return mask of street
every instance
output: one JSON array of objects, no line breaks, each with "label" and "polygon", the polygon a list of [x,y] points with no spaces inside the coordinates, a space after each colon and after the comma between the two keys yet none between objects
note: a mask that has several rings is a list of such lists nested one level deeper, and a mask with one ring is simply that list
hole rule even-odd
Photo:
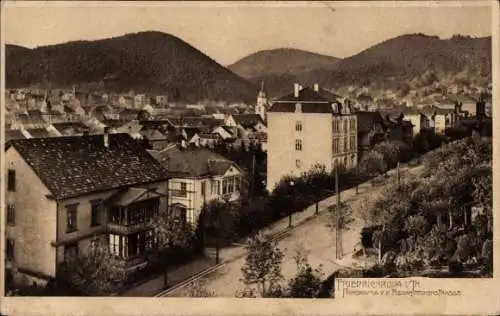
[{"label": "street", "polygon": [[[374,187],[368,181],[359,186],[359,194],[355,194],[357,189],[353,188],[341,192],[341,199],[346,202],[353,211],[354,220],[350,225],[349,230],[343,232],[343,240],[344,258],[339,261],[335,261],[335,234],[334,229],[331,225],[334,217],[326,209],[335,202],[336,198],[332,196],[320,202],[319,207],[319,216],[314,216],[315,210],[315,205],[310,206],[302,212],[294,214],[293,221],[294,227],[279,241],[278,246],[284,254],[282,269],[285,283],[296,274],[296,267],[294,258],[299,248],[307,254],[309,264],[314,268],[321,266],[325,278],[329,275],[345,265],[352,265],[351,253],[360,239],[360,231],[364,224],[357,213],[360,208],[365,207],[365,197],[372,197],[380,191],[386,184]],[[223,266],[200,280],[204,287],[219,297],[235,297],[236,293],[244,289],[245,285],[240,280],[242,276],[241,269],[245,261],[245,249],[243,245],[221,249],[221,260],[226,262]],[[285,218],[267,228],[262,231],[268,234],[286,230],[289,220]],[[175,296],[179,297],[188,296],[189,286],[185,286],[169,292],[164,296]],[[402,167],[401,173],[410,172],[414,174],[421,171],[421,167],[412,168]],[[395,178],[395,170],[390,170],[389,175],[389,182]]]}]

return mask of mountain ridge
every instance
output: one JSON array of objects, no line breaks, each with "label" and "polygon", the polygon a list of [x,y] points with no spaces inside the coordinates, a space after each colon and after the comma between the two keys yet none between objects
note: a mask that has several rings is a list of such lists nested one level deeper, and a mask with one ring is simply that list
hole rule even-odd
[{"label": "mountain ridge", "polygon": [[34,85],[47,80],[52,86],[65,87],[75,84],[81,86],[91,86],[115,92],[126,92],[131,90],[142,93],[167,93],[174,101],[193,102],[204,100],[217,100],[235,102],[252,102],[258,90],[257,87],[223,67],[202,52],[181,39],[170,34],[156,31],[145,31],[108,38],[89,41],[72,41],[64,43],[23,49],[18,46],[6,45],[6,79],[7,87],[18,87]]}]

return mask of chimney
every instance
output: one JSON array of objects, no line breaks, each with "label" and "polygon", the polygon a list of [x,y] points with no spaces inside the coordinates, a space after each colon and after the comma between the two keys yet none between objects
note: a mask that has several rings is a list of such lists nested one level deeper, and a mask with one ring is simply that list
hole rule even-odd
[{"label": "chimney", "polygon": [[105,127],[104,130],[103,141],[104,139],[104,147],[108,148],[109,146],[109,133],[110,129],[109,127]]},{"label": "chimney", "polygon": [[294,97],[298,98],[299,96],[300,87],[298,83],[295,83],[294,86]]},{"label": "chimney", "polygon": [[319,92],[319,84],[317,83],[315,84],[314,85],[314,90],[315,92]]}]

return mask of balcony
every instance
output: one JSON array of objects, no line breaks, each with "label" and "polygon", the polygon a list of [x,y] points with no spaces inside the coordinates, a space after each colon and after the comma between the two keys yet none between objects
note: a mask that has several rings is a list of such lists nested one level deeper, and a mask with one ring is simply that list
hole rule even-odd
[{"label": "balcony", "polygon": [[146,229],[151,228],[151,221],[146,222],[134,224],[129,224],[125,225],[116,223],[108,223],[107,226],[107,233],[113,233],[123,235],[129,234],[141,231]]},{"label": "balcony", "polygon": [[187,197],[187,191],[183,190],[173,189],[169,189],[171,197]]}]

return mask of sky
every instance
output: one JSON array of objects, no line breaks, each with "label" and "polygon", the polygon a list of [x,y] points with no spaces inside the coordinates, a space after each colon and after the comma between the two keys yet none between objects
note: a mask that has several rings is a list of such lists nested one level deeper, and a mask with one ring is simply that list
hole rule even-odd
[{"label": "sky", "polygon": [[491,15],[490,2],[460,3],[450,2],[432,7],[423,3],[396,4],[392,3],[364,4],[360,3],[304,2],[221,3],[201,3],[191,2],[179,3],[103,2],[99,3],[91,2],[73,3],[40,1],[29,3],[8,3],[5,15],[5,42],[31,48],[77,40],[93,40],[149,30],[165,32],[178,37],[195,47],[223,65],[228,65],[249,54],[262,50],[287,47],[300,49],[342,58],[350,56],[383,41],[403,34],[420,33],[448,38],[455,34],[479,37],[491,35]]}]

